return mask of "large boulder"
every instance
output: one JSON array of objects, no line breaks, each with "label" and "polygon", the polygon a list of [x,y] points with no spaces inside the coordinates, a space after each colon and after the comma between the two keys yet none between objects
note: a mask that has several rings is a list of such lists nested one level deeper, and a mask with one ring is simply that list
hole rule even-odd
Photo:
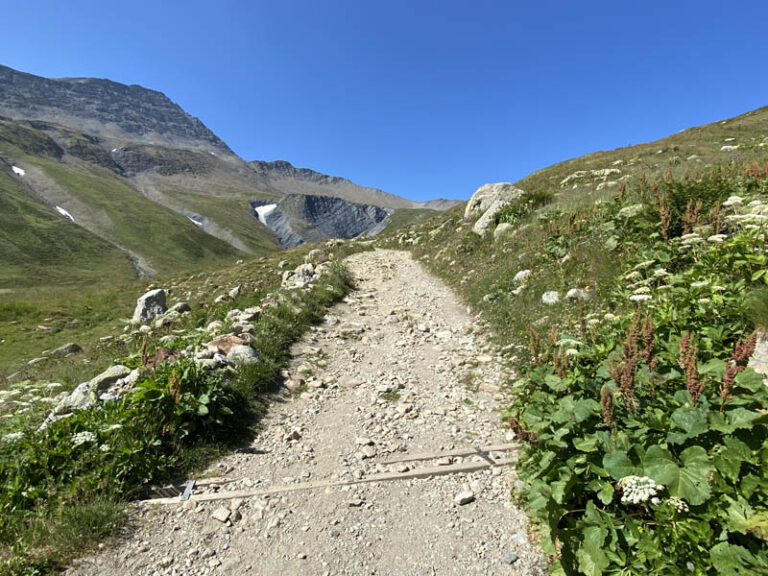
[{"label": "large boulder", "polygon": [[525,192],[510,183],[503,182],[499,183],[487,184],[478,189],[469,200],[466,207],[464,216],[467,221],[478,217],[484,215],[493,204],[500,200],[504,202],[502,206],[509,202],[521,198]]},{"label": "large boulder", "polygon": [[100,401],[116,400],[125,389],[131,388],[138,379],[139,370],[134,370],[122,365],[115,365],[88,381],[80,384],[68,395],[64,397],[48,416],[41,427],[43,429],[53,422],[70,415],[75,411],[92,407]]},{"label": "large boulder", "polygon": [[473,226],[473,232],[482,236],[487,232],[490,226],[494,223],[496,214],[504,208],[510,201],[503,198],[496,198]]},{"label": "large boulder", "polygon": [[138,322],[143,322],[164,314],[167,309],[166,300],[167,294],[164,289],[156,289],[147,292],[138,299],[133,316],[133,321]]}]

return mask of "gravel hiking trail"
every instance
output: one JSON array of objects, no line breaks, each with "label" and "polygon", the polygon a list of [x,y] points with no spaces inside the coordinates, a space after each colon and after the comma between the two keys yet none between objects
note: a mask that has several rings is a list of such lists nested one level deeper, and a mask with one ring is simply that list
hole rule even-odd
[{"label": "gravel hiking trail", "polygon": [[[356,290],[294,346],[285,388],[275,395],[254,441],[210,466],[188,502],[132,504],[126,524],[93,553],[74,562],[67,575],[245,574],[250,575],[547,575],[547,559],[530,536],[526,515],[514,506],[509,495],[516,479],[511,465],[487,465],[515,457],[509,434],[500,426],[499,411],[506,403],[502,386],[511,373],[496,350],[483,337],[484,329],[449,289],[404,252],[380,250],[355,254],[345,261],[356,280]],[[203,500],[239,491],[240,497]],[[428,468],[442,474],[415,477]],[[500,451],[478,452],[495,445]],[[383,475],[386,479],[364,482]]]}]

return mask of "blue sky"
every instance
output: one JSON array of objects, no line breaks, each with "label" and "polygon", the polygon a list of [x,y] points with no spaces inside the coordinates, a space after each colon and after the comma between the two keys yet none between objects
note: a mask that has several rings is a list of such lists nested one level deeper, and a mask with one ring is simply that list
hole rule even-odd
[{"label": "blue sky", "polygon": [[765,34],[768,1],[675,0],[632,2],[387,0],[171,1],[2,0],[3,33],[0,37],[0,63],[42,76],[96,76],[160,90],[200,119],[245,159],[281,159],[411,198],[466,198],[485,182],[518,180],[538,168],[588,152],[652,140],[691,126],[728,117],[768,104],[768,41]]}]

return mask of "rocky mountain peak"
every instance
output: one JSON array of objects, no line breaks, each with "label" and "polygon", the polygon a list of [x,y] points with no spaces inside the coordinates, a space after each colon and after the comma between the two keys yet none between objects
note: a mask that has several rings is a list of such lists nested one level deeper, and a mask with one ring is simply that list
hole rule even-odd
[{"label": "rocky mountain peak", "polygon": [[49,121],[107,139],[124,140],[206,150],[216,153],[233,154],[228,146],[197,118],[187,113],[163,93],[136,85],[127,85],[109,80],[90,78],[71,78],[49,79],[25,73],[0,65],[0,115],[16,119]]}]

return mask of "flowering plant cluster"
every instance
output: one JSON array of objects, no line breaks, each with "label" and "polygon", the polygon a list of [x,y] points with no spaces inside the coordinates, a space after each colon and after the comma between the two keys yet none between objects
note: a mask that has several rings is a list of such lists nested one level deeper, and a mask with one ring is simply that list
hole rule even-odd
[{"label": "flowering plant cluster", "polygon": [[[646,184],[619,199],[596,206],[593,221],[571,243],[584,243],[610,235],[606,243],[621,269],[612,287],[597,287],[605,299],[580,308],[581,319],[567,322],[545,350],[538,346],[533,362],[512,387],[516,400],[505,414],[524,445],[518,472],[527,483],[516,492],[540,522],[546,547],[557,560],[556,571],[594,576],[605,574],[768,574],[768,388],[747,363],[756,346],[755,328],[766,323],[768,271],[768,165],[756,170],[733,167],[704,175]],[[579,341],[577,356],[561,353],[572,341]]]}]

